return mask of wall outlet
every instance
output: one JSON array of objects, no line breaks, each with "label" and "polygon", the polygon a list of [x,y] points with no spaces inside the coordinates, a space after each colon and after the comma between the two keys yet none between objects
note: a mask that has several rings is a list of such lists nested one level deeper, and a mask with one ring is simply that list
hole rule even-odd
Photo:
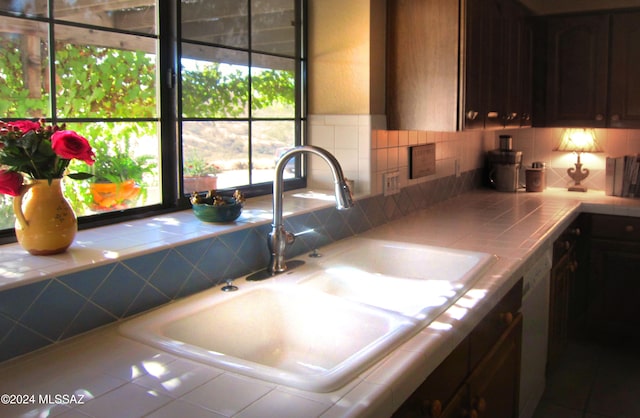
[{"label": "wall outlet", "polygon": [[399,193],[400,192],[399,171],[383,173],[383,196],[387,196]]}]

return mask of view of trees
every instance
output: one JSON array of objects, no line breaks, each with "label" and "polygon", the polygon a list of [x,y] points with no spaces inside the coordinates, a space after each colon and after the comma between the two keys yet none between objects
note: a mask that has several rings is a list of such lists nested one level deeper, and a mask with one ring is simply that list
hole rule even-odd
[{"label": "view of trees", "polygon": [[[27,68],[29,58],[22,47],[23,36],[0,34],[0,98],[0,121],[9,118],[31,119],[45,117],[50,121],[54,105],[57,118],[94,118],[108,120],[100,123],[82,122],[67,123],[67,126],[85,136],[97,148],[99,142],[118,149],[125,142],[132,158],[151,154],[155,159],[159,155],[158,126],[155,121],[158,117],[158,105],[156,56],[142,52],[66,43],[56,44],[55,59],[55,80],[50,79],[47,43],[41,43],[41,60],[39,69]],[[269,69],[254,69],[250,81],[246,67],[198,61],[199,65],[182,68],[182,115],[192,118],[248,118],[250,102],[252,113],[269,108],[285,117],[293,117],[295,98],[295,78],[292,71]],[[65,183],[77,214],[81,216],[92,212],[87,202],[90,198],[89,181],[69,181]],[[0,203],[0,228],[13,228],[13,216],[10,199],[4,198]],[[228,143],[229,138],[216,138],[225,148],[246,150],[247,144]],[[146,175],[144,181],[153,187],[158,185],[159,174],[156,167],[153,175]],[[122,118],[141,118],[142,122],[117,121]]]}]

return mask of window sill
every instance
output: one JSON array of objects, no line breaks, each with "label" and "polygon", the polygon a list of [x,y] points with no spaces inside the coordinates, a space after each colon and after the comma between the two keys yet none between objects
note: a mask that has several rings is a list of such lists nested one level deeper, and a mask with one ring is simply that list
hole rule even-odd
[{"label": "window sill", "polygon": [[[16,243],[3,245],[0,257],[0,291],[40,281],[48,278],[75,272],[88,268],[154,252],[260,224],[270,224],[272,220],[272,195],[267,195],[248,199],[241,215],[235,222],[226,224],[205,223],[197,219],[191,210],[180,211],[163,215],[86,230],[79,231],[71,247],[65,253],[51,256],[31,256]],[[303,189],[285,193],[284,206],[285,216],[315,210],[335,205],[332,192]]]}]

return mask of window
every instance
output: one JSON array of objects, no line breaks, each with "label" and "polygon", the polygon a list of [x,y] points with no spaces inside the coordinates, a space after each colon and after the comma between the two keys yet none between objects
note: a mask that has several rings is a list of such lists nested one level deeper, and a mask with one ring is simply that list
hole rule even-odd
[{"label": "window", "polygon": [[[87,138],[96,151],[96,163],[90,169],[79,161],[74,169],[93,172],[93,179],[81,181],[65,180],[66,195],[71,200],[82,227],[188,207],[188,193],[213,189],[241,189],[249,195],[270,193],[275,161],[284,151],[303,142],[304,121],[302,17],[304,0],[183,0],[179,3],[148,0],[98,0],[94,1],[54,0],[47,2],[0,2],[0,120],[10,121],[45,117],[49,123],[64,124]],[[0,194],[0,226],[5,240],[12,235],[13,217],[10,198]],[[300,161],[293,160],[285,174],[296,187],[304,185]]]}]

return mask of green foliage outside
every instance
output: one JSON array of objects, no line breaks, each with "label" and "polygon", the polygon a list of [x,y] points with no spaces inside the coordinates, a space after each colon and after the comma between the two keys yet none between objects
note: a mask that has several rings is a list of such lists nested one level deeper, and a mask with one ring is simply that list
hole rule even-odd
[{"label": "green foliage outside", "polygon": [[[56,113],[58,118],[157,118],[156,68],[155,57],[146,53],[91,46],[83,46],[60,43],[56,47],[56,72],[55,87]],[[97,123],[71,123],[66,126],[87,138],[96,151],[95,178],[91,180],[65,182],[66,192],[79,216],[91,214],[89,183],[99,179],[108,179],[122,176],[124,171],[137,171],[144,183],[158,183],[157,150],[159,125],[154,122],[101,122]],[[211,63],[193,70],[183,69],[182,77],[183,95],[182,108],[184,116],[201,118],[228,117],[244,117],[248,116],[249,86],[246,69],[235,66],[233,71],[221,71],[221,65]],[[30,97],[24,78],[25,70],[18,36],[0,35],[0,105],[0,120],[7,118],[32,119],[42,117],[50,119],[49,64],[45,59],[41,65],[40,97]],[[254,72],[251,81],[253,85],[252,111],[278,106],[293,110],[295,101],[294,75],[291,71],[262,70]],[[0,229],[13,227],[13,212],[7,198],[0,201]],[[44,44],[41,56],[47,57],[48,53]]]}]

